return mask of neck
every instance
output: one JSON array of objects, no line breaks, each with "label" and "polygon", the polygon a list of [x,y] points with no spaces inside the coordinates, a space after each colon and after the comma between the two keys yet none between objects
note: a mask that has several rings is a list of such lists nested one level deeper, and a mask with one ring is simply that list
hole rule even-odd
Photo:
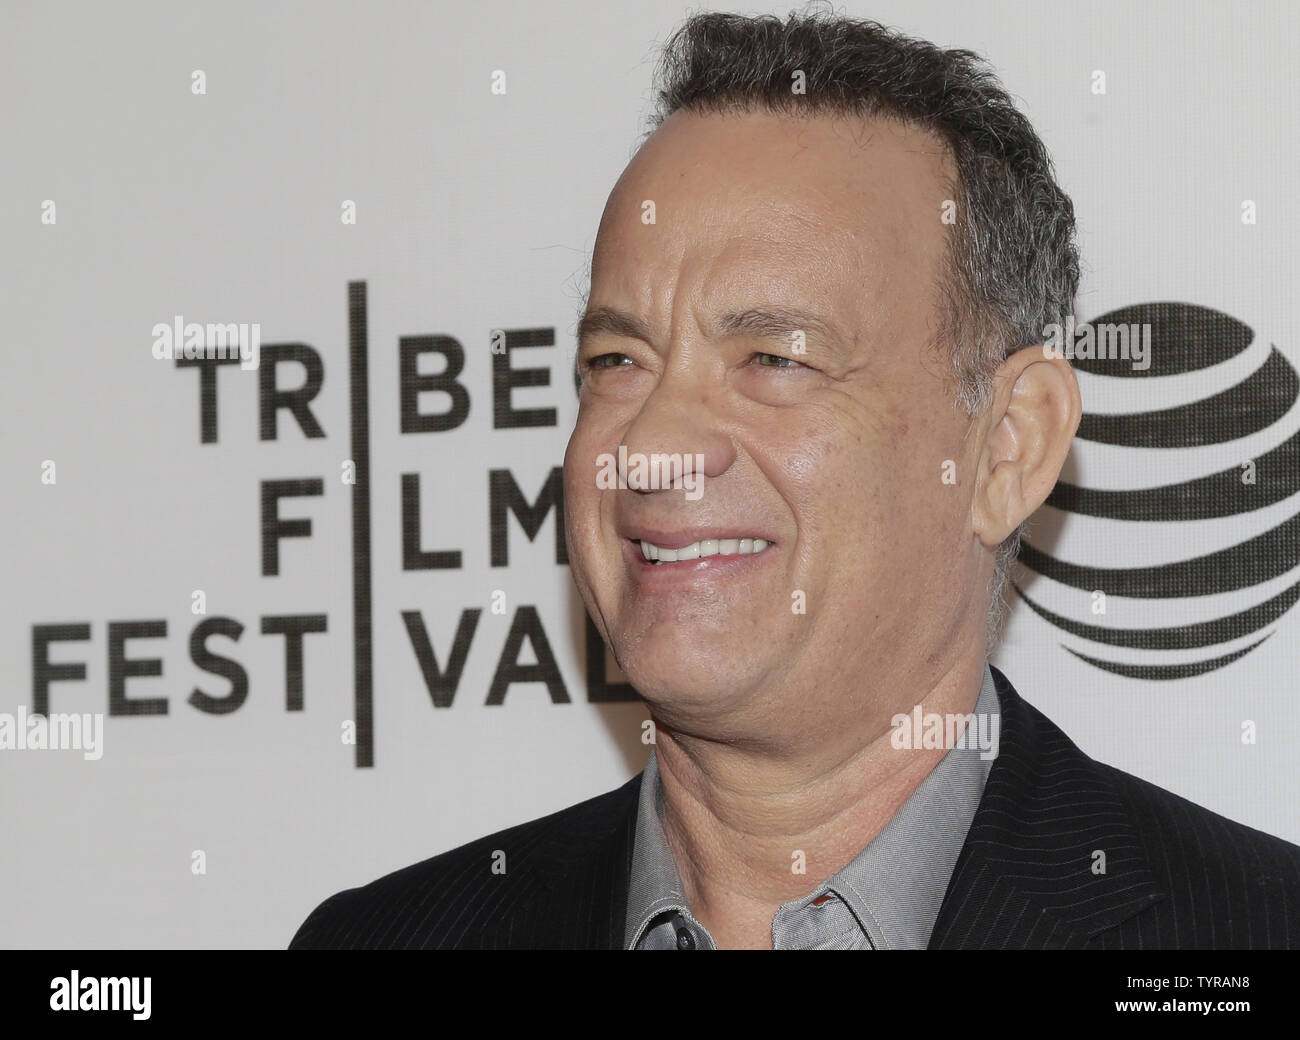
[{"label": "neck", "polygon": [[784,748],[779,738],[742,747],[658,726],[656,752],[663,792],[665,831],[693,914],[709,929],[719,946],[771,947],[771,919],[782,904],[803,897],[854,859],[880,832],[947,752],[943,749],[897,749],[891,744],[891,718],[920,704],[924,713],[972,713],[983,680],[983,657],[954,666],[922,696],[897,695],[867,717],[817,721],[817,739],[791,732]]}]

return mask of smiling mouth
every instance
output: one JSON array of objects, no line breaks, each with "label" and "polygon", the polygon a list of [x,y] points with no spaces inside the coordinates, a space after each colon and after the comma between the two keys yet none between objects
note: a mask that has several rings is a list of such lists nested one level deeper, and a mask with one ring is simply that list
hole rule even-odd
[{"label": "smiling mouth", "polygon": [[740,538],[736,539],[701,540],[678,548],[664,548],[644,540],[639,542],[642,558],[650,563],[660,564],[695,560],[716,556],[742,556],[760,553],[773,543],[761,538]]}]

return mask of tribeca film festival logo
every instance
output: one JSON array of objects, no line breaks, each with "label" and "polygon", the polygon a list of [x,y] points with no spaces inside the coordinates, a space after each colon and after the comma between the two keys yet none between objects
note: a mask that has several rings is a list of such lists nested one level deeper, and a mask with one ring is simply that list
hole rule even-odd
[{"label": "tribeca film festival logo", "polygon": [[[1020,559],[1022,567],[1046,580],[1015,587],[1031,609],[1070,638],[1063,646],[1076,657],[1112,674],[1148,680],[1176,680],[1215,671],[1253,651],[1274,633],[1273,626],[1300,598],[1300,515],[1291,499],[1300,489],[1300,374],[1275,345],[1242,321],[1212,308],[1186,302],[1141,303],[1112,311],[1096,322],[1152,330],[1141,348],[1142,368],[1114,365],[1112,359],[1074,355],[1075,368],[1097,379],[1084,401],[1113,407],[1084,413],[1077,435],[1083,457],[1114,459],[1110,489],[1063,477],[1046,501],[1097,545],[1119,538],[1141,545],[1144,558],[1122,567],[1102,567],[1059,558],[1026,541]],[[1232,445],[1250,439],[1239,453]],[[1193,521],[1224,521],[1193,527]]]},{"label": "tribeca film festival logo", "polygon": [[50,1009],[56,1011],[131,1011],[133,1020],[148,1020],[151,1015],[151,977],[82,977],[75,969],[67,976],[54,977],[51,981]]},{"label": "tribeca film festival logo", "polygon": [[[376,623],[401,624],[412,660],[384,667],[415,666],[435,712],[453,708],[471,650],[488,640],[495,665],[482,704],[496,708],[518,687],[541,688],[554,706],[573,702],[538,605],[507,599],[506,579],[463,604],[448,631],[431,631],[423,609],[384,610],[376,620],[373,602],[370,347],[366,281],[348,282],[342,372],[348,384],[348,412],[334,429],[317,402],[326,376],[327,354],[312,344],[297,341],[262,343],[260,326],[225,325],[219,333],[177,317],[171,326],[155,326],[158,355],[174,361],[179,392],[196,395],[196,445],[186,463],[201,480],[208,450],[233,435],[218,424],[222,396],[255,400],[253,438],[262,443],[339,438],[336,469],[287,470],[283,452],[243,489],[221,488],[210,507],[224,508],[231,493],[253,504],[247,520],[262,580],[299,579],[325,568],[342,568],[351,594],[343,625],[310,602],[243,620],[212,610],[206,589],[143,616],[96,621],[83,617],[43,619],[31,623],[32,687],[24,723],[11,722],[14,747],[41,743],[31,718],[48,718],[60,699],[82,697],[88,673],[86,642],[95,641],[103,662],[105,714],[114,719],[156,717],[187,710],[218,717],[241,710],[251,697],[277,697],[286,712],[332,711],[336,697],[309,698],[312,678],[321,683],[316,647],[322,635],[349,639],[352,654],[351,703],[338,706],[338,738],[360,768],[374,767],[374,632]],[[468,554],[482,552],[481,564],[504,571],[522,551],[531,566],[567,567],[562,465],[520,475],[509,467],[484,468],[481,505],[475,505],[466,487],[448,491],[436,438],[464,426],[481,393],[493,432],[557,427],[558,407],[521,407],[516,392],[551,387],[551,366],[528,364],[525,359],[557,344],[554,326],[484,330],[483,354],[490,358],[488,387],[476,390],[464,377],[468,347],[446,333],[400,335],[390,344],[396,385],[381,389],[385,402],[397,397],[397,432],[422,448],[420,465],[399,474],[395,493],[376,521],[383,536],[398,535],[401,573],[422,578],[463,568]],[[585,699],[592,704],[637,701],[632,685],[611,675],[605,646],[591,618],[585,616]],[[482,510],[482,542],[465,548],[427,542],[424,517],[460,516],[472,508]],[[284,665],[273,681],[253,674],[241,657],[241,639],[279,640]],[[326,517],[349,533],[345,550],[313,540]],[[170,669],[183,657],[203,676],[179,691]],[[252,379],[223,377],[242,360],[257,371]],[[52,459],[42,469],[42,483],[54,485],[57,478]],[[696,486],[682,458],[681,483]],[[345,495],[322,502],[329,485]],[[158,640],[178,640],[181,646],[161,649]],[[426,584],[406,594],[428,597]],[[485,613],[502,620],[479,625]],[[552,539],[541,536],[549,519]]]},{"label": "tribeca film festival logo", "polygon": [[200,360],[239,361],[243,370],[256,370],[260,364],[261,323],[186,323],[182,315],[175,315],[172,324],[156,323],[151,331],[154,340],[150,351],[156,360]]},{"label": "tribeca film festival logo", "polygon": [[103,714],[56,713],[48,716],[37,713],[28,714],[25,706],[19,705],[16,714],[0,713],[0,751],[55,750],[81,750],[85,760],[99,761],[103,753]]},{"label": "tribeca film festival logo", "polygon": [[[596,487],[605,490],[648,490],[685,489],[685,500],[697,502],[703,495],[702,480],[704,469],[704,454],[652,453],[628,452],[626,445],[619,445],[616,454],[606,452],[597,456]],[[687,468],[687,461],[694,463]]]},{"label": "tribeca film festival logo", "polygon": [[898,713],[891,718],[891,746],[897,750],[939,749],[978,750],[983,761],[996,759],[999,747],[1000,717],[997,713],[954,713],[942,714],[922,711],[921,704],[916,704],[910,714]]}]

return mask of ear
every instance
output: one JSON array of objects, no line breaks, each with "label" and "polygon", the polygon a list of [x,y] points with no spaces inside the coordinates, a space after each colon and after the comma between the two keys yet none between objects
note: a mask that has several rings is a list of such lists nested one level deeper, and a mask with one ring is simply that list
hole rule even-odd
[{"label": "ear", "polygon": [[1077,379],[1067,359],[1040,345],[1022,349],[1004,361],[995,375],[993,396],[983,423],[978,425],[984,437],[972,510],[973,530],[984,546],[993,550],[1044,502],[1056,482],[1081,418],[1082,408]]}]

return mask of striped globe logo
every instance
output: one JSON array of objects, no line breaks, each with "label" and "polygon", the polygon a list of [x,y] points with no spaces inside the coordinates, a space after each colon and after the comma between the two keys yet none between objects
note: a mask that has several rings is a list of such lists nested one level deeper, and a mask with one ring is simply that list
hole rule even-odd
[{"label": "striped globe logo", "polygon": [[[1072,544],[1090,547],[1087,561],[1052,555],[1027,537],[1021,556],[1022,579],[1015,587],[1026,604],[1067,637],[1062,644],[1071,654],[1109,673],[1149,680],[1181,679],[1217,670],[1250,653],[1274,634],[1278,622],[1300,598],[1300,451],[1300,378],[1291,362],[1269,341],[1245,323],[1225,313],[1195,304],[1162,302],[1125,307],[1094,319],[1092,326],[1149,327],[1149,355],[1143,368],[1114,358],[1079,356],[1072,361],[1084,384],[1084,412],[1073,453],[1085,461],[1069,466],[1047,501],[1081,536]],[[1124,557],[1120,566],[1105,558],[1111,553]]]}]

